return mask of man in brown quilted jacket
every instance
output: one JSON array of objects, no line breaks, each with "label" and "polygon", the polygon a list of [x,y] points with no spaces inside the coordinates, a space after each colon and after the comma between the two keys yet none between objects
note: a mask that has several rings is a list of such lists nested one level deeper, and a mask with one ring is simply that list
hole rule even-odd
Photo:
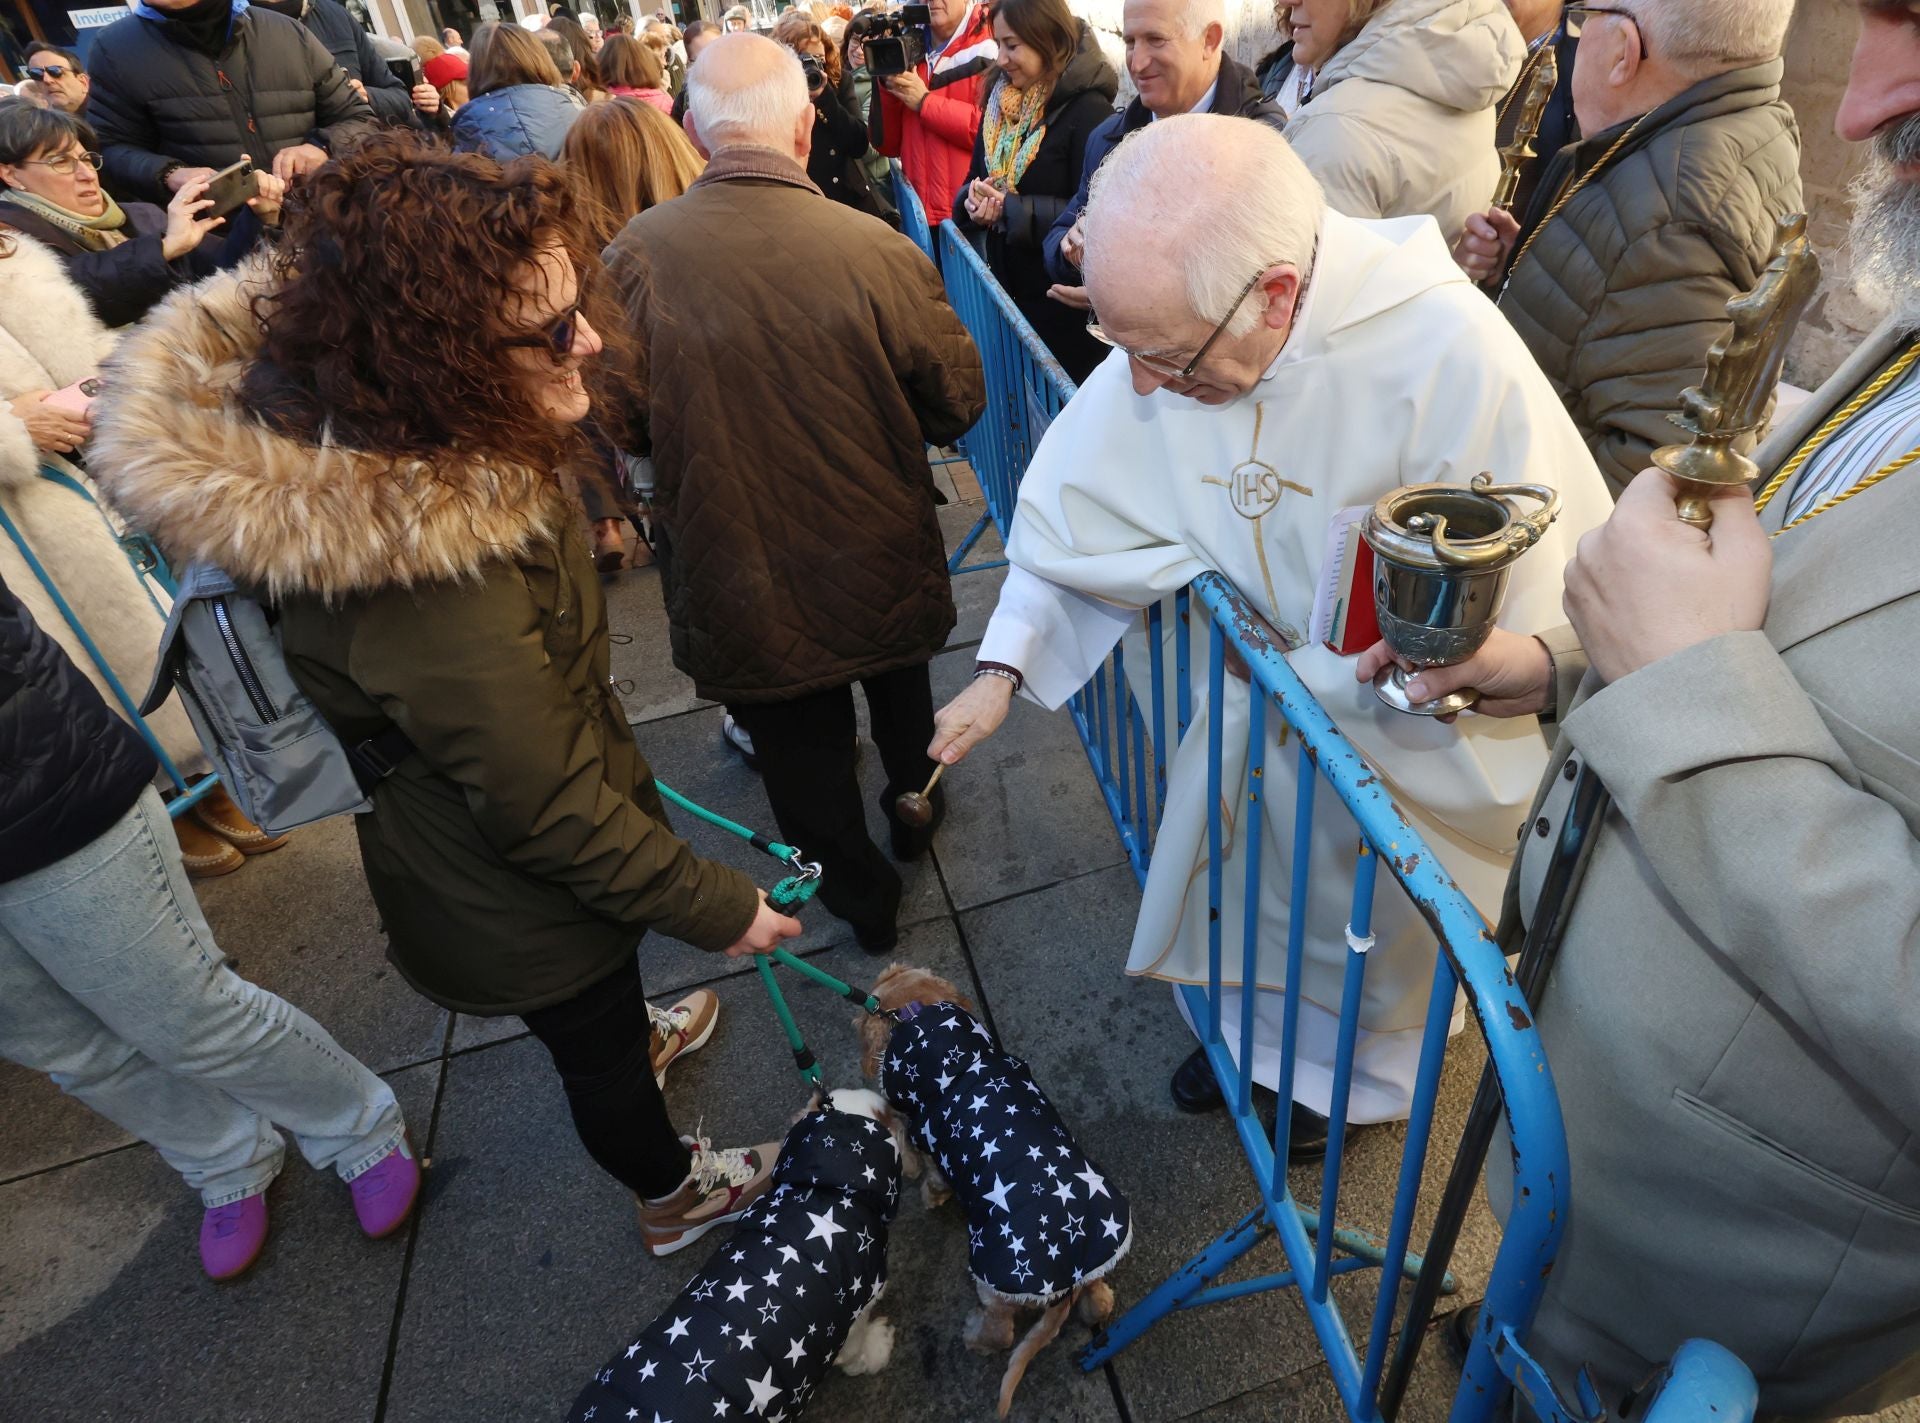
[{"label": "man in brown quilted jacket", "polygon": [[864,691],[886,781],[879,796],[898,859],[923,854],[932,833],[893,821],[893,798],[929,779],[933,717],[928,665],[956,620],[923,442],[948,443],[969,429],[985,404],[981,362],[930,261],[881,221],[825,198],[805,174],[814,113],[794,54],[756,35],[717,38],[689,74],[689,131],[710,165],[686,195],[636,217],[605,253],[631,321],[642,401],[653,439],[660,557],[675,662],[752,737],[781,837],[823,864],[821,899],[876,954],[894,948],[901,876],[868,836],[856,769],[855,681]]},{"label": "man in brown quilted jacket", "polygon": [[1668,417],[1704,369],[1711,344],[1727,331],[1726,302],[1753,285],[1768,262],[1780,217],[1801,208],[1798,129],[1792,109],[1781,97],[1782,48],[1794,0],[1610,0],[1607,5],[1567,6],[1566,21],[1579,37],[1571,90],[1581,138],[1543,166],[1530,210],[1517,216],[1496,211],[1471,218],[1455,255],[1477,281],[1513,264],[1499,304],[1559,392],[1615,495],[1677,434]]}]

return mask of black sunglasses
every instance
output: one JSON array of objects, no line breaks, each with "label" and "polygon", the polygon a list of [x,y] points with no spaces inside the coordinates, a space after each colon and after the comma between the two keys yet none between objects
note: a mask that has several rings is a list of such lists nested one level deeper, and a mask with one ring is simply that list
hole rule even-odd
[{"label": "black sunglasses", "polygon": [[60,79],[71,71],[69,66],[58,64],[42,66],[28,66],[26,72],[29,78],[35,81],[39,81],[47,78]]},{"label": "black sunglasses", "polygon": [[580,307],[577,305],[562,314],[537,333],[507,338],[504,344],[514,347],[547,348],[557,360],[570,355],[576,338]]}]

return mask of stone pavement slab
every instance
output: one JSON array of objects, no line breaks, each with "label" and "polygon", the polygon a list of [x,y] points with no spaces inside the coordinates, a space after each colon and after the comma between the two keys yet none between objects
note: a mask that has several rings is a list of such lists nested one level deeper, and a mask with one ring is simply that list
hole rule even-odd
[{"label": "stone pavement slab", "polygon": [[[309,1170],[294,1149],[269,1198],[273,1229],[266,1251],[249,1276],[223,1286],[204,1279],[196,1256],[200,1202],[152,1150],[139,1146],[0,1188],[0,1417],[48,1423],[123,1423],[127,1420],[189,1420],[370,1419],[375,1416],[392,1316],[406,1252],[405,1237],[370,1242],[359,1233],[345,1187],[331,1174]],[[403,1071],[390,1077],[411,1125],[424,1137],[440,1072],[437,1065]]]},{"label": "stone pavement slab", "polygon": [[[1052,714],[1030,702],[1016,698],[1002,727],[947,775],[948,814],[934,849],[953,905],[962,911],[1123,862],[1126,856],[1095,783],[1082,745],[1066,713]],[[958,694],[973,676],[973,656],[956,650],[934,659],[933,686],[936,708]]]}]

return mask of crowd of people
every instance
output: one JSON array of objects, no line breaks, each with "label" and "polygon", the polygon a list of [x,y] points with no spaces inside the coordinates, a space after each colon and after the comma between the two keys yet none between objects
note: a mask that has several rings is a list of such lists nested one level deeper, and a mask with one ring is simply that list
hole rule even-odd
[{"label": "crowd of people", "polygon": [[[166,618],[122,541],[221,569],[273,608],[287,670],[343,744],[383,748],[355,832],[392,961],[415,991],[458,1013],[519,1018],[549,1052],[585,1151],[635,1199],[644,1247],[665,1255],[742,1216],[768,1188],[777,1142],[721,1147],[673,1122],[660,1082],[716,1029],[714,993],[653,1005],[642,986],[649,930],[728,955],[765,954],[800,931],[750,879],[679,840],[611,684],[605,580],[657,559],[676,666],[726,712],[722,736],[758,770],[779,835],[822,865],[819,900],[875,956],[897,946],[904,863],[928,853],[946,810],[911,824],[894,803],[997,731],[1016,695],[1058,708],[1155,606],[1206,569],[1223,571],[1277,630],[1306,625],[1331,521],[1403,484],[1496,475],[1557,490],[1561,521],[1515,570],[1500,628],[1469,662],[1416,675],[1416,700],[1477,687],[1474,715],[1417,721],[1373,698],[1385,644],[1352,659],[1297,635],[1290,660],[1490,922],[1529,923],[1584,769],[1613,797],[1537,1016],[1565,1112],[1577,1203],[1528,1348],[1563,1380],[1585,1365],[1613,1404],[1690,1336],[1717,1338],[1754,1369],[1770,1416],[1834,1417],[1920,1392],[1920,1104],[1902,1001],[1920,939],[1920,753],[1895,650],[1914,634],[1920,381],[1920,3],[1852,0],[1861,35],[1838,129],[1866,149],[1850,258],[1886,323],[1754,452],[1763,482],[1717,495],[1711,534],[1681,519],[1678,486],[1651,462],[1802,197],[1798,122],[1780,90],[1793,0],[1280,0],[1281,46],[1250,67],[1228,55],[1224,0],[1125,0],[1118,58],[1065,0],[932,0],[921,43],[900,47],[897,17],[814,2],[753,33],[752,15],[618,27],[569,11],[391,46],[333,0],[143,0],[87,49],[33,48],[0,123],[0,1049],[155,1146],[203,1199],[202,1264],[228,1280],[258,1259],[288,1130],[312,1165],[337,1172],[370,1236],[405,1225],[422,1177],[393,1093],[302,1013],[228,967],[189,883],[285,845],[224,792],[164,803],[211,762],[177,703],[136,719]],[[1008,535],[1009,572],[966,689],[936,711],[929,667],[957,620],[925,448],[963,437],[987,403],[980,355],[894,205],[894,166],[933,222],[953,221],[1080,389],[1038,446]],[[1319,817],[1306,903],[1290,904],[1291,796],[1269,783],[1262,902],[1221,913],[1258,916],[1263,952],[1220,1016],[1302,1162],[1328,1151],[1352,821]],[[1346,1118],[1358,1126],[1408,1116],[1436,949],[1410,903],[1378,904]],[[1206,738],[1179,747],[1127,971],[1191,984],[1208,973]],[[1180,1108],[1217,1110],[1221,1089],[1202,1051],[1168,1068]],[[1535,74],[1558,62],[1528,164],[1502,174]],[[1217,717],[1244,752],[1249,689],[1230,678]],[[863,792],[856,684],[880,761]],[[1302,998],[1294,1062],[1276,1030],[1287,992]],[[1305,924],[1304,980],[1287,979],[1287,924]]]}]

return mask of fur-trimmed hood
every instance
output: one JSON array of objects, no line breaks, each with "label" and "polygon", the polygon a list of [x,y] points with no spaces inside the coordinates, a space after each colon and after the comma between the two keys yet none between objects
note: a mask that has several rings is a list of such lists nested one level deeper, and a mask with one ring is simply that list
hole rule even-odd
[{"label": "fur-trimmed hood", "polygon": [[354,593],[473,577],[490,561],[516,558],[537,541],[553,537],[568,509],[553,475],[521,467],[445,461],[435,470],[420,462],[292,438],[265,426],[240,400],[241,381],[263,342],[250,302],[267,287],[264,267],[256,262],[171,295],[140,327],[126,335],[106,369],[111,395],[99,405],[90,461],[96,482],[123,515],[154,537],[171,560],[206,560],[272,597],[309,592],[331,602]]}]

